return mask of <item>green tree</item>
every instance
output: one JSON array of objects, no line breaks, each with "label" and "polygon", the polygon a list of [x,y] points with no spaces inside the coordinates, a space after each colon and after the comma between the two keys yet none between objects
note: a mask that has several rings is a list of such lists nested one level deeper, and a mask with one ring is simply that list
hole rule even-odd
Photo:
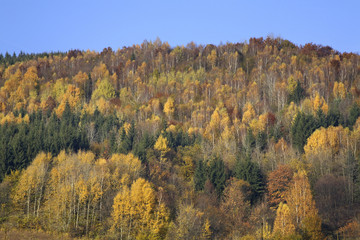
[{"label": "green tree", "polygon": [[308,137],[315,131],[318,126],[316,119],[311,115],[307,115],[301,112],[298,112],[294,121],[294,122],[291,127],[291,133],[294,147],[296,147],[298,151],[302,153],[304,150],[303,148],[306,143]]},{"label": "green tree", "polygon": [[288,99],[289,104],[291,102],[296,102],[294,103],[299,104],[301,100],[305,97],[305,91],[302,87],[299,81],[298,80],[295,88],[292,93],[291,91],[289,94]]},{"label": "green tree", "polygon": [[251,198],[251,202],[254,203],[258,198],[262,196],[265,190],[264,176],[263,175],[261,171],[261,170],[257,164],[251,161],[249,157],[244,158],[246,159],[241,159],[239,158],[236,164],[234,174],[236,178],[241,179],[249,183],[250,183],[251,188],[253,193]]},{"label": "green tree", "polygon": [[202,160],[200,159],[197,163],[196,169],[194,175],[194,186],[196,191],[202,191],[204,188],[205,183],[207,178],[206,177],[206,169],[204,165]]},{"label": "green tree", "polygon": [[350,127],[352,127],[353,126],[360,115],[360,109],[359,105],[355,102],[352,106],[350,110],[350,113],[348,122]]},{"label": "green tree", "polygon": [[147,149],[152,149],[155,143],[154,136],[150,135],[147,131],[142,137],[139,142],[135,145],[134,150],[134,152],[139,158],[142,162],[143,163],[147,163],[146,154]]},{"label": "green tree", "polygon": [[211,183],[214,185],[216,193],[217,193],[218,197],[220,197],[225,187],[225,183],[227,179],[226,175],[226,171],[224,163],[220,157],[218,156],[216,156],[211,160],[208,173],[209,174],[208,177]]}]

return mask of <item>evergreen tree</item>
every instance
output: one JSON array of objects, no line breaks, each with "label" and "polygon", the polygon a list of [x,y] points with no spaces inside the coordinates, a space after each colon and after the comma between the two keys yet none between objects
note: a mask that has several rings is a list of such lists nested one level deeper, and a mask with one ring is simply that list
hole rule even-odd
[{"label": "evergreen tree", "polygon": [[258,198],[262,196],[265,190],[265,180],[263,175],[258,165],[254,163],[250,160],[250,157],[246,157],[245,159],[241,159],[239,158],[236,164],[235,169],[235,177],[242,180],[247,181],[250,185],[252,189],[253,193],[251,198],[251,202],[254,203]]},{"label": "evergreen tree", "polygon": [[143,165],[144,163],[145,168],[145,172],[146,176],[149,176],[149,168],[147,158],[147,151],[148,149],[152,149],[155,143],[155,141],[154,136],[153,136],[146,132],[140,140],[134,147],[134,153],[141,161]]},{"label": "evergreen tree", "polygon": [[110,135],[109,139],[110,151],[111,153],[115,153],[117,149],[116,142],[116,136],[114,132],[111,132]]},{"label": "evergreen tree", "polygon": [[348,121],[348,126],[352,127],[353,126],[360,115],[360,109],[359,105],[355,102],[352,106],[350,110],[350,113]]},{"label": "evergreen tree", "polygon": [[263,132],[259,132],[256,138],[256,144],[257,148],[261,151],[264,151],[267,145],[267,137],[266,133],[262,131]]},{"label": "evergreen tree", "polygon": [[76,148],[75,144],[76,144],[75,140],[76,136],[76,127],[75,130],[73,126],[74,124],[74,117],[71,111],[69,103],[67,102],[65,106],[65,109],[62,116],[60,123],[60,129],[59,133],[60,141],[60,149],[69,149]]},{"label": "evergreen tree", "polygon": [[298,80],[295,88],[293,92],[289,94],[288,99],[289,103],[292,102],[297,103],[295,104],[299,104],[301,100],[305,97],[305,91],[301,86],[300,82]]},{"label": "evergreen tree", "polygon": [[227,179],[226,176],[225,166],[223,161],[222,160],[218,155],[211,160],[209,168],[208,177],[211,183],[214,185],[216,193],[217,193],[218,197],[221,197],[223,191],[225,187],[225,183]]},{"label": "evergreen tree", "polygon": [[246,148],[247,154],[250,154],[255,146],[256,146],[256,139],[251,129],[248,129],[245,141],[246,145]]},{"label": "evergreen tree", "polygon": [[21,169],[25,167],[26,167],[29,162],[27,158],[27,143],[25,138],[26,136],[26,128],[25,124],[21,124],[18,128],[18,131],[11,140],[10,143],[11,148],[14,158],[12,163],[9,167],[14,170],[17,169]]},{"label": "evergreen tree", "polygon": [[337,104],[332,104],[334,105],[331,105],[330,109],[326,117],[326,126],[338,126],[343,122],[342,117]]},{"label": "evergreen tree", "polygon": [[47,152],[51,152],[53,155],[57,155],[60,151],[60,144],[59,129],[60,127],[59,120],[56,115],[57,114],[53,113],[48,122],[47,125],[45,132],[45,137],[44,141],[45,145],[45,149]]},{"label": "evergreen tree", "polygon": [[204,186],[207,178],[206,177],[206,170],[202,160],[200,159],[197,163],[196,169],[194,175],[194,186],[196,191],[200,191],[204,189]]},{"label": "evergreen tree", "polygon": [[327,122],[326,116],[323,112],[321,108],[319,108],[316,113],[316,117],[317,125],[318,129],[320,127],[326,127],[324,128],[328,127]]},{"label": "evergreen tree", "polygon": [[87,104],[91,99],[93,88],[93,83],[91,78],[91,74],[89,72],[88,77],[88,79],[86,80],[84,89],[85,93],[85,97]]},{"label": "evergreen tree", "polygon": [[127,137],[129,144],[129,149],[131,150],[129,150],[130,152],[133,148],[136,134],[135,125],[134,121],[133,120],[130,126],[129,133],[128,131]]},{"label": "evergreen tree", "polygon": [[294,122],[291,128],[291,133],[293,141],[293,145],[297,148],[299,152],[303,152],[304,150],[303,148],[306,143],[308,137],[317,129],[318,125],[316,119],[311,115],[307,115],[301,112],[298,112]]}]

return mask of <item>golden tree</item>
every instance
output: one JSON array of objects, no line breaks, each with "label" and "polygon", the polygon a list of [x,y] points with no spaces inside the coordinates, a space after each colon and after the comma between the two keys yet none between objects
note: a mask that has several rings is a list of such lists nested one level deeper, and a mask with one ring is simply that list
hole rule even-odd
[{"label": "golden tree", "polygon": [[174,99],[170,97],[169,97],[167,101],[164,106],[164,112],[170,121],[171,117],[172,118],[175,111],[174,103]]},{"label": "golden tree", "polygon": [[291,235],[295,233],[295,226],[293,223],[288,205],[285,203],[281,202],[278,207],[278,208],[276,212],[276,216],[274,224],[273,234],[275,235],[279,235],[283,237],[285,237]]},{"label": "golden tree", "polygon": [[165,156],[170,150],[170,148],[168,146],[168,142],[167,138],[160,135],[156,142],[154,146],[154,149],[159,151],[161,155],[160,157],[160,161],[163,163],[167,161],[166,160]]},{"label": "golden tree", "polygon": [[286,201],[288,206],[290,210],[290,215],[294,225],[295,225],[296,229],[301,229],[304,234],[314,240],[318,239],[322,239],[321,226],[321,220],[318,215],[318,211],[315,206],[315,202],[313,199],[308,178],[305,171],[301,170],[297,173],[295,173],[293,183],[292,183],[286,196]]},{"label": "golden tree", "polygon": [[44,191],[46,182],[49,165],[52,158],[51,153],[39,153],[35,158],[30,166],[24,171],[22,173],[20,177],[19,182],[14,191],[12,197],[15,204],[18,208],[22,210],[27,213],[28,218],[31,214],[34,216],[39,216],[39,209],[43,202],[44,195]]},{"label": "golden tree", "polygon": [[344,84],[341,82],[334,82],[333,93],[334,97],[337,99],[344,99],[346,95],[346,90]]},{"label": "golden tree", "polygon": [[192,205],[186,205],[182,204],[179,208],[177,217],[175,222],[171,223],[168,234],[167,235],[167,239],[178,239],[185,240],[189,239],[193,240],[198,239],[203,240],[210,239],[211,235],[211,232],[209,220],[205,218],[204,213],[197,209]]},{"label": "golden tree", "polygon": [[313,166],[316,174],[320,174],[322,176],[326,174],[331,173],[339,168],[339,164],[341,167],[345,167],[345,163],[342,158],[335,160],[338,155],[343,151],[341,150],[347,149],[349,142],[350,133],[348,128],[344,128],[341,126],[336,127],[330,126],[331,127],[317,129],[307,140],[307,144],[304,146],[305,156]]},{"label": "golden tree", "polygon": [[134,238],[139,239],[154,239],[162,236],[167,226],[168,220],[168,213],[166,207],[161,203],[157,203],[156,194],[155,190],[152,187],[145,179],[139,178],[132,184],[130,189],[124,185],[114,199],[112,217],[113,221],[111,231],[117,235],[121,239],[125,238],[128,239]]}]

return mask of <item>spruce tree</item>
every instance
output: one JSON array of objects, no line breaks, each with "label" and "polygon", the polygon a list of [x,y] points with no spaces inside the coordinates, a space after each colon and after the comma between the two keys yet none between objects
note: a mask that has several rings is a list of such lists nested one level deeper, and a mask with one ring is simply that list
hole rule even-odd
[{"label": "spruce tree", "polygon": [[246,157],[245,159],[241,159],[239,158],[235,167],[235,177],[242,180],[247,181],[250,185],[252,189],[253,193],[251,197],[251,201],[252,203],[256,200],[263,195],[265,188],[265,180],[263,175],[258,165],[254,163],[250,160],[250,157]]},{"label": "spruce tree", "polygon": [[142,162],[143,163],[145,163],[147,159],[146,160],[146,155],[147,149],[149,149],[153,147],[155,143],[155,141],[153,136],[146,132],[134,148],[134,152],[136,156],[137,155]]},{"label": "spruce tree", "polygon": [[297,103],[295,104],[299,104],[301,100],[305,97],[305,91],[301,86],[300,82],[298,80],[296,86],[294,90],[291,94],[290,93],[288,99],[289,103],[292,102]]},{"label": "spruce tree", "polygon": [[360,115],[360,109],[359,105],[355,102],[352,106],[350,110],[349,121],[348,119],[348,124],[351,128],[356,122],[356,121]]},{"label": "spruce tree", "polygon": [[202,191],[204,188],[205,183],[207,178],[206,177],[206,170],[202,160],[200,159],[197,163],[196,169],[194,175],[194,186],[196,191]]},{"label": "spruce tree", "polygon": [[208,177],[210,181],[214,186],[216,192],[218,196],[220,198],[225,187],[226,178],[226,174],[224,162],[222,160],[219,156],[217,156],[213,158],[210,164],[209,171],[209,175]]},{"label": "spruce tree", "polygon": [[294,122],[291,128],[291,132],[293,143],[293,145],[297,148],[299,152],[303,152],[304,150],[303,148],[306,143],[308,137],[318,128],[318,124],[315,118],[311,115],[307,115],[303,113],[299,112],[298,112]]}]

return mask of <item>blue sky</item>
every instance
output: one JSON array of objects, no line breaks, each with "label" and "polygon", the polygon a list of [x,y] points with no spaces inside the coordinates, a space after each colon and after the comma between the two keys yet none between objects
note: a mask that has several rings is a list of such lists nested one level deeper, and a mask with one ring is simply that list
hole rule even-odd
[{"label": "blue sky", "polygon": [[297,44],[304,44],[310,42],[330,46],[339,51],[360,52],[360,1],[306,0],[293,1],[289,0],[266,1],[254,0],[191,1],[185,0],[162,1],[158,0],[149,1],[118,1],[100,0],[96,1],[70,0],[49,0],[43,1],[19,0],[0,0],[0,53],[25,51],[25,52],[64,51],[72,49],[93,50],[100,51],[104,48],[109,46],[116,50],[125,46],[142,43],[145,39],[149,41],[154,40],[158,37],[163,41],[167,41],[171,46],[184,45],[192,41],[198,44],[216,44],[230,42],[242,42],[252,37],[265,37],[269,35],[289,40]]}]

